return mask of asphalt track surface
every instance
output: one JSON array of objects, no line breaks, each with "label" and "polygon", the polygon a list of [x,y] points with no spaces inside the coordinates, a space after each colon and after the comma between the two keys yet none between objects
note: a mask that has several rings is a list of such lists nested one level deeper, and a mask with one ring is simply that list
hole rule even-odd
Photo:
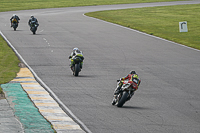
[{"label": "asphalt track surface", "polygon": [[[149,6],[157,6],[183,4],[196,3],[200,3],[200,1],[190,1],[182,2],[178,2],[152,3],[117,5],[104,6],[76,7],[49,9],[30,10],[22,11],[0,13],[0,30],[7,38],[27,63],[34,71],[37,75],[54,93],[66,107],[68,107],[79,120],[84,123],[91,132],[96,133],[167,133],[171,132],[176,133],[199,133],[200,129],[200,69],[200,51],[193,49],[165,40],[141,33],[137,31],[82,15],[87,12],[102,10],[130,8],[135,8]],[[131,70],[135,70],[139,75],[142,80],[140,87],[131,100],[124,105],[122,109],[111,105],[112,96],[116,85],[116,80],[126,75]],[[69,62],[68,57],[75,46],[82,50],[85,58],[84,65],[79,77],[74,77],[69,67]],[[30,32],[27,23],[30,15],[34,15],[38,20],[40,25],[35,36]],[[10,28],[9,20],[13,13],[18,14],[21,20],[17,32]],[[178,22],[183,20],[177,20],[177,31],[178,29]]]}]

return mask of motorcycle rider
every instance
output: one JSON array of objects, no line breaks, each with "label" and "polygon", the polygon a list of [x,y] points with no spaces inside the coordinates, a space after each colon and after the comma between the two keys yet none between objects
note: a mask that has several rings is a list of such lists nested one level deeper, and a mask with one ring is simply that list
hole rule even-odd
[{"label": "motorcycle rider", "polygon": [[35,22],[37,26],[39,26],[38,21],[32,14],[28,22],[28,24],[30,27],[31,30],[31,26],[32,22],[36,21]]},{"label": "motorcycle rider", "polygon": [[11,26],[11,28],[13,24],[15,21],[18,25],[20,19],[16,14],[12,14],[14,15],[10,18]]},{"label": "motorcycle rider", "polygon": [[77,48],[73,48],[73,51],[69,57],[70,60],[71,58],[70,66],[72,70],[73,65],[74,67],[74,62],[73,60],[75,57],[79,57],[83,60],[82,61],[80,64],[80,68],[82,69],[84,57],[83,56],[82,51],[81,51]]},{"label": "motorcycle rider", "polygon": [[[132,70],[131,72],[130,70],[130,72],[126,77],[120,78],[120,82],[118,83],[117,88],[116,88],[114,93],[114,97],[118,95],[120,93],[121,89],[122,86],[124,81],[127,80],[132,82],[132,81],[136,83],[137,83],[138,86],[138,88],[141,82],[140,78],[139,77],[137,73],[136,75],[136,72]],[[132,92],[131,97],[129,99],[134,95],[134,92]]]}]

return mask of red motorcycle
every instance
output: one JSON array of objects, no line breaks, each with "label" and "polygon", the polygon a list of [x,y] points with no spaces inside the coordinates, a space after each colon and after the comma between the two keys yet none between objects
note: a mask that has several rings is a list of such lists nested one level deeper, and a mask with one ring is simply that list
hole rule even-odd
[{"label": "red motorcycle", "polygon": [[[126,101],[130,100],[133,95],[134,95],[134,90],[135,92],[138,88],[138,82],[140,82],[136,79],[131,80],[133,81],[124,81],[120,91],[118,95],[114,96],[112,103],[112,105],[116,105],[118,107],[122,107],[125,103]],[[118,80],[117,80],[118,84],[122,81]]]}]

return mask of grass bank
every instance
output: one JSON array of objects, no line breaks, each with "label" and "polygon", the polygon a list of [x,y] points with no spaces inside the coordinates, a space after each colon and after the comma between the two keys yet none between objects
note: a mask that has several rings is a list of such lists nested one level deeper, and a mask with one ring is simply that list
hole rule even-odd
[{"label": "grass bank", "polygon": [[0,12],[9,11],[21,10],[34,9],[52,8],[63,7],[67,7],[84,6],[99,5],[103,5],[120,4],[137,3],[143,3],[156,2],[173,1],[184,1],[182,0],[16,0],[1,0],[0,3]]},{"label": "grass bank", "polygon": [[[179,5],[175,6],[157,7],[149,7],[145,8],[129,9],[120,10],[104,11],[88,13],[86,15],[97,18],[114,23],[121,25],[147,33],[153,35],[185,45],[191,47],[195,48],[200,50],[200,4],[197,4],[193,5]],[[188,31],[189,32],[179,32],[179,22],[183,22],[181,21],[187,21]]]},{"label": "grass bank", "polygon": [[[18,58],[12,50],[7,44],[1,36],[0,37],[0,84],[2,84],[6,83],[10,81],[14,78],[16,77],[16,73],[19,72],[20,67],[19,69],[18,65],[20,62]],[[0,87],[0,94],[2,93],[2,89]]]}]

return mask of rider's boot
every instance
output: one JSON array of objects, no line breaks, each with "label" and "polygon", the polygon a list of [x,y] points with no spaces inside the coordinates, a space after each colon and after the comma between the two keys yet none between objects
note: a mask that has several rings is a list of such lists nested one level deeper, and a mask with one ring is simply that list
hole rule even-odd
[{"label": "rider's boot", "polygon": [[118,95],[120,92],[122,85],[122,83],[120,82],[115,90],[113,98],[112,105],[115,105],[116,103],[116,99]]},{"label": "rider's boot", "polygon": [[115,105],[116,103],[116,99],[118,95],[120,92],[121,88],[123,84],[123,82],[121,81],[119,82],[118,83],[118,84],[114,92],[113,101],[112,100],[112,105]]},{"label": "rider's boot", "polygon": [[82,69],[83,63],[82,61],[80,64],[80,68]]},{"label": "rider's boot", "polygon": [[74,62],[72,58],[71,60],[70,65],[71,70],[73,71]]},{"label": "rider's boot", "polygon": [[69,65],[72,71],[73,71],[73,66],[70,62],[70,65]]},{"label": "rider's boot", "polygon": [[114,94],[113,99],[111,104],[114,105],[116,104],[116,100],[118,95],[115,95]]},{"label": "rider's boot", "polygon": [[114,95],[118,95],[120,91],[123,84],[124,83],[120,82],[115,90]]}]

